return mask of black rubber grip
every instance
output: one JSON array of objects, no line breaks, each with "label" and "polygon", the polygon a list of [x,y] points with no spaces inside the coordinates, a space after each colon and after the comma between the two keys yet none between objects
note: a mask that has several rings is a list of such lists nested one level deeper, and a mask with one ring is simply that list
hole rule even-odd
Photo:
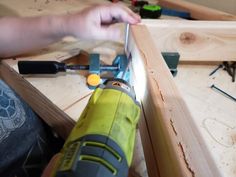
[{"label": "black rubber grip", "polygon": [[109,137],[101,135],[94,135],[90,134],[74,140],[67,144],[67,147],[63,151],[64,154],[60,162],[59,167],[56,172],[56,177],[127,177],[129,168],[126,157],[123,151],[119,145],[113,140]]},{"label": "black rubber grip", "polygon": [[22,74],[55,74],[59,72],[65,72],[66,70],[66,65],[67,64],[54,61],[19,61],[18,63],[19,73]]}]

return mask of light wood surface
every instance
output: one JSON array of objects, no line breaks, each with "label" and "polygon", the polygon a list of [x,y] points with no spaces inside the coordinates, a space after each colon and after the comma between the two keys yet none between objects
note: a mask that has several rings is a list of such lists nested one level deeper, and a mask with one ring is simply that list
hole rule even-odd
[{"label": "light wood surface", "polygon": [[218,21],[200,21],[178,20],[143,20],[143,24],[147,26],[158,49],[164,52],[178,52],[180,55],[180,62],[203,62],[228,61],[236,61],[236,21],[232,22]]},{"label": "light wood surface", "polygon": [[159,3],[161,6],[166,7],[173,8],[173,9],[186,11],[191,13],[191,17],[194,19],[201,20],[227,20],[234,21],[236,20],[236,16],[228,13],[224,12],[211,8],[197,4],[192,3],[187,1],[181,0],[160,0]]},{"label": "light wood surface", "polygon": [[[149,127],[145,119],[141,118],[140,129],[141,135],[136,135],[142,137],[142,142],[145,149],[149,149],[152,151],[145,151],[146,159],[149,169],[149,175],[157,177],[164,169],[165,173],[162,172],[162,176],[182,173],[177,171],[183,167],[185,175],[206,176],[210,173],[204,165],[204,159],[200,169],[194,163],[206,158],[216,165],[215,176],[231,177],[235,176],[235,128],[234,122],[235,114],[235,103],[216,92],[209,89],[209,83],[214,82],[233,95],[236,90],[235,84],[231,83],[228,75],[221,71],[209,79],[206,75],[212,70],[214,66],[180,66],[178,75],[175,80],[180,91],[176,97],[174,93],[168,91],[172,86],[165,91],[160,92],[164,97],[166,104],[175,107],[175,103],[182,108],[182,104],[186,109],[190,109],[192,119],[185,122],[173,119],[171,122],[170,120],[175,114],[169,112],[170,117],[157,126],[151,125],[154,132],[160,131],[153,138],[159,142],[161,147],[153,151],[153,147],[157,146],[157,142],[150,141],[149,137],[152,132],[147,132]],[[10,59],[3,62],[0,69],[0,73],[4,74],[4,79],[41,115],[47,120],[50,125],[60,132],[62,136],[66,137],[85,106],[91,92],[85,85],[85,75],[76,73],[61,74],[54,77],[31,76],[27,77],[20,76],[17,72],[16,60]],[[81,49],[90,52],[100,52],[104,63],[110,63],[118,53],[123,53],[123,41],[119,42],[99,41],[88,42],[71,39],[66,39],[60,42],[42,50],[36,53],[27,55],[16,59],[39,60],[52,60],[62,61],[78,54]],[[72,13],[93,3],[95,1],[69,0],[65,1],[31,0],[18,1],[10,0],[2,0],[0,3],[0,16],[9,14],[23,16],[30,16],[48,14]],[[131,173],[135,176],[147,176],[144,158],[142,155],[142,148],[139,137]],[[184,131],[187,137],[193,137],[199,136],[202,141],[202,148],[205,153],[204,157],[192,154],[192,152],[202,152],[196,148],[181,137]],[[165,134],[161,134],[162,131],[175,137],[177,132],[178,136],[177,141],[170,140]],[[160,87],[163,91],[162,85],[165,79],[169,81],[170,77],[167,73],[167,77],[162,75]],[[168,163],[176,152],[178,154],[171,164]],[[161,64],[157,72],[166,72],[167,69],[160,68]],[[223,36],[224,41],[222,47],[228,44]],[[176,149],[171,150],[171,141]],[[182,166],[178,166],[177,159],[179,159]],[[148,74],[152,73],[152,69],[148,68]],[[159,47],[157,38],[155,38],[156,45]],[[158,87],[154,84],[149,89]],[[213,105],[217,102],[220,102],[219,106]],[[173,167],[174,171],[170,170],[169,166]],[[179,116],[183,112],[175,113]],[[154,100],[159,103],[162,100]],[[163,37],[162,41],[167,44]],[[164,129],[166,124],[168,129]],[[150,28],[152,34],[153,28]],[[184,100],[187,104],[187,108],[184,102]],[[153,153],[159,153],[159,156]],[[211,48],[207,48],[209,52]],[[170,155],[166,157],[166,153]],[[157,112],[158,115],[162,113]]]},{"label": "light wood surface", "polygon": [[196,126],[200,135],[203,137],[210,154],[219,170],[222,177],[236,177],[236,165],[235,161],[236,157],[236,143],[235,139],[236,129],[236,124],[235,120],[236,116],[236,102],[223,95],[219,92],[210,89],[210,86],[213,84],[225,91],[236,98],[236,84],[232,82],[230,77],[227,72],[221,69],[211,76],[208,75],[218,66],[209,66],[201,65],[199,66],[187,65],[179,66],[179,72],[176,78],[175,76],[175,81],[182,96],[182,97],[187,104],[192,116],[194,123]]},{"label": "light wood surface", "polygon": [[19,16],[36,16],[40,15],[59,14],[64,14],[76,12],[84,8],[92,5],[96,3],[109,3],[108,1],[102,0],[96,0],[98,1],[90,0],[85,1],[83,0],[25,0],[21,1],[9,0],[1,0],[0,5],[0,16],[10,15]]},{"label": "light wood surface", "polygon": [[[132,35],[129,41],[129,49],[131,53],[133,61],[132,64],[135,77],[134,85],[137,96],[140,98],[151,141],[154,154],[153,153],[153,158],[158,159],[156,165],[161,176],[202,176],[215,177],[220,175],[219,170],[215,165],[209,153],[203,138],[200,134],[186,105],[177,88],[160,52],[156,47],[148,30],[145,26],[140,25],[131,27]],[[150,169],[150,164],[147,164],[149,170],[151,174],[154,169]],[[146,148],[144,151],[148,151]]]},{"label": "light wood surface", "polygon": [[[158,174],[161,176],[215,176],[235,176],[235,127],[234,122],[236,110],[235,101],[210,88],[213,83],[236,98],[236,88],[227,72],[222,69],[210,77],[209,74],[217,66],[194,66],[190,65],[180,66],[180,72],[176,78],[177,88],[158,50],[153,43],[152,37],[144,26],[134,26],[132,29],[132,35],[129,41],[129,45],[133,60],[133,69],[135,77],[135,86],[137,95],[140,97],[146,122],[147,130],[146,134],[151,137],[150,142],[151,146],[147,147],[144,146],[144,152],[148,152],[153,153],[152,156],[151,164],[147,163],[150,176],[155,176]],[[156,163],[157,170],[155,175],[155,168],[151,168],[152,164]]]},{"label": "light wood surface", "polygon": [[220,10],[221,11],[222,11],[236,15],[236,4],[235,0],[223,0],[225,1],[219,0],[186,0],[193,3],[202,5],[208,7]]}]

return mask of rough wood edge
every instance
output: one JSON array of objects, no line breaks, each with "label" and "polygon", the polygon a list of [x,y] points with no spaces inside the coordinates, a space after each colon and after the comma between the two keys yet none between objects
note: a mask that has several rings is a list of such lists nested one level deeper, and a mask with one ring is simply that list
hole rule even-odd
[{"label": "rough wood edge", "polygon": [[139,127],[142,144],[144,152],[145,160],[149,177],[160,177],[160,171],[158,163],[158,158],[157,160],[155,154],[153,150],[154,148],[150,138],[150,132],[149,132],[146,120],[143,109],[142,111],[141,118],[139,122]]},{"label": "rough wood edge", "polygon": [[[131,26],[131,34],[128,47],[133,59],[132,65],[134,74],[136,78],[134,84],[137,95],[141,98],[143,109],[148,130],[145,137],[149,137],[150,141],[152,145],[151,149],[154,153],[155,159],[158,159],[158,163],[155,164],[159,170],[160,176],[166,177],[199,176],[217,177],[220,174],[205,144],[203,139],[194,123],[190,113],[187,107],[175,85],[172,77],[160,53],[156,48],[148,31],[145,26]],[[140,96],[142,93],[139,94],[141,85],[145,85],[144,97]],[[155,169],[148,168],[153,165],[147,163],[147,165],[150,177],[154,177],[150,172]],[[151,150],[144,146],[144,152],[149,151]],[[139,75],[141,72],[144,76]],[[141,79],[146,77],[146,80]]]},{"label": "rough wood edge", "polygon": [[214,9],[210,8],[200,5],[185,1],[181,0],[160,0],[159,3],[161,6],[169,8],[173,8],[177,10],[182,10],[190,12],[193,19],[204,20],[221,20],[230,21],[234,21],[236,20],[236,16],[231,14]]}]

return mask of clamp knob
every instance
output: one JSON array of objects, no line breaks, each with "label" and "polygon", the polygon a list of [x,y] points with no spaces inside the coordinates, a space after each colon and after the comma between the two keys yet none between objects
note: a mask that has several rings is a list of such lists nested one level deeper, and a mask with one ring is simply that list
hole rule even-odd
[{"label": "clamp knob", "polygon": [[97,74],[90,74],[87,78],[87,85],[88,85],[90,89],[94,89],[95,88],[100,84],[100,80],[101,80],[99,75]]}]

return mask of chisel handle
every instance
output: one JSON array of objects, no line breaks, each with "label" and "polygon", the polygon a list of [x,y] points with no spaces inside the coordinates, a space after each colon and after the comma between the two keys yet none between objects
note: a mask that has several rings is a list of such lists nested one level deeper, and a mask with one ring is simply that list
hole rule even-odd
[{"label": "chisel handle", "polygon": [[18,63],[19,73],[22,74],[55,74],[59,72],[65,72],[66,70],[66,65],[67,64],[54,61],[19,61]]}]

